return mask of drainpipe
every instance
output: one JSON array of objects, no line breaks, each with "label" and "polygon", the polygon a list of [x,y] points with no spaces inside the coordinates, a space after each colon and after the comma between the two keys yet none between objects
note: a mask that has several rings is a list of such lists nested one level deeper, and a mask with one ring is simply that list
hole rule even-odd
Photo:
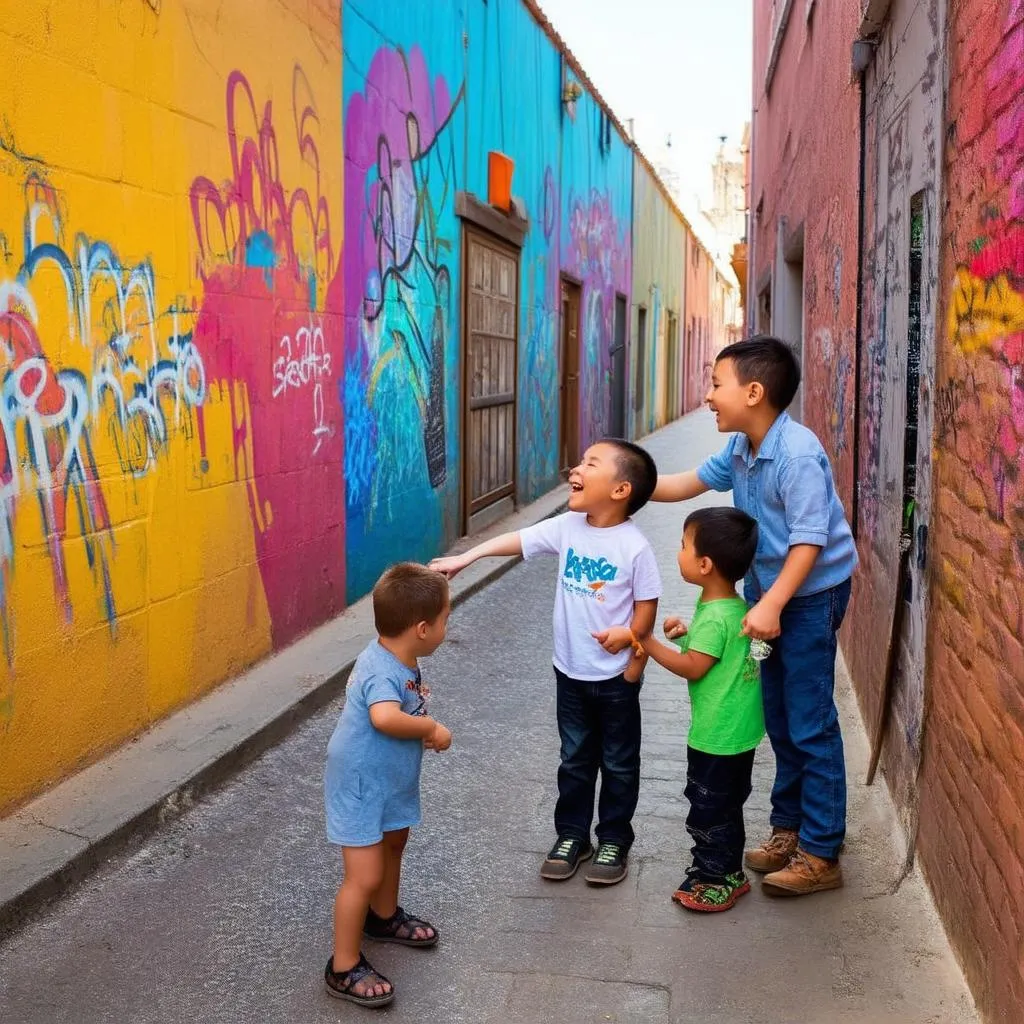
[{"label": "drainpipe", "polygon": [[854,400],[853,473],[853,493],[851,515],[853,536],[856,541],[859,531],[862,402],[861,393],[863,367],[864,331],[863,319],[865,234],[866,136],[867,105],[866,88],[866,72],[874,56],[874,43],[864,40],[856,40],[852,49],[852,66],[859,79],[859,129],[858,214],[856,279]]}]

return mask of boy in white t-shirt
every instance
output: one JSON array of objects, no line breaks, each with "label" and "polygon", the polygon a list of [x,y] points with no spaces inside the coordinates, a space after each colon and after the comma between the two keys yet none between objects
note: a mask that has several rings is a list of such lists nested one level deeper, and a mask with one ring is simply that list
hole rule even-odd
[{"label": "boy in white t-shirt", "polygon": [[[593,636],[614,626],[629,626],[638,638],[652,632],[662,585],[651,546],[630,517],[649,500],[658,477],[655,462],[644,449],[621,439],[605,439],[591,446],[569,476],[569,511],[517,532],[501,535],[458,555],[434,560],[429,566],[451,577],[482,556],[558,554],[560,569],[554,608],[554,665],[557,684],[557,714],[561,745],[555,824],[558,838],[541,867],[541,876],[552,881],[572,878],[580,864],[595,856],[584,877],[589,883],[611,885],[626,877],[628,852],[635,838],[631,823],[639,795],[641,724],[639,696],[644,658],[634,654],[627,640],[617,639],[601,644]],[[590,839],[598,771],[602,778],[598,810],[596,857]]]}]

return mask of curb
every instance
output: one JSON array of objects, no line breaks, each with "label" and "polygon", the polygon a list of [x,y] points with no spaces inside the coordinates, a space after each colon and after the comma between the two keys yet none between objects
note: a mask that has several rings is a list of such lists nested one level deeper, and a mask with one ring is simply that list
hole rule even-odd
[{"label": "curb", "polygon": [[[56,898],[62,896],[130,844],[186,812],[196,802],[228,780],[342,694],[355,659],[373,634],[370,595],[366,595],[337,617],[157,723],[139,737],[127,740],[105,758],[68,778],[0,822],[0,943],[7,939]],[[285,696],[258,721],[248,724],[230,720],[231,707],[243,708],[250,692],[294,661],[297,670],[314,644],[319,650],[308,660],[327,659],[331,667],[311,676],[289,671],[289,688],[298,691]],[[468,600],[522,561],[517,555],[475,563],[451,583],[452,608]],[[567,508],[563,486],[470,538],[475,542],[555,516]],[[205,757],[200,750],[193,764],[148,781],[140,767],[165,759],[181,761],[190,754],[189,725],[196,718],[202,722],[199,749],[218,733],[239,732]],[[95,792],[105,793],[111,780],[115,796],[91,811],[89,804]],[[451,551],[466,550],[470,539],[462,537]],[[117,807],[118,778],[125,793]],[[217,704],[227,705],[227,714],[217,711]]]}]

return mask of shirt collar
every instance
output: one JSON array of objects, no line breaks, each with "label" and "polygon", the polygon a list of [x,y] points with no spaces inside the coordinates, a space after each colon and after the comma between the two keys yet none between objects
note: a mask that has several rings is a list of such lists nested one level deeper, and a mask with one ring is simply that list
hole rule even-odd
[{"label": "shirt collar", "polygon": [[[757,459],[774,459],[777,453],[781,439],[782,432],[790,420],[789,414],[783,410],[776,419],[767,432],[757,453]],[[747,462],[751,461],[751,449],[749,439],[746,434],[739,434],[734,450],[735,453],[742,456]]]}]

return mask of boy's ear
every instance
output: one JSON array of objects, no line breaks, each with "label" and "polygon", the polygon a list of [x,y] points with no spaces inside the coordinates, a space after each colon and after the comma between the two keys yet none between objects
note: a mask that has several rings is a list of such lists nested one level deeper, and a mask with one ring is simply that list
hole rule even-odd
[{"label": "boy's ear", "polygon": [[417,639],[422,640],[426,638],[427,633],[430,624],[425,620],[416,624],[416,633]]},{"label": "boy's ear", "polygon": [[748,407],[753,407],[761,403],[766,398],[766,393],[763,384],[756,380],[750,382],[747,386],[747,403]]},{"label": "boy's ear", "polygon": [[701,575],[709,575],[714,569],[713,563],[709,557],[705,556],[701,556],[698,563],[698,568]]},{"label": "boy's ear", "polygon": [[620,481],[615,487],[612,493],[613,500],[628,500],[632,492],[632,484],[628,481]]}]

